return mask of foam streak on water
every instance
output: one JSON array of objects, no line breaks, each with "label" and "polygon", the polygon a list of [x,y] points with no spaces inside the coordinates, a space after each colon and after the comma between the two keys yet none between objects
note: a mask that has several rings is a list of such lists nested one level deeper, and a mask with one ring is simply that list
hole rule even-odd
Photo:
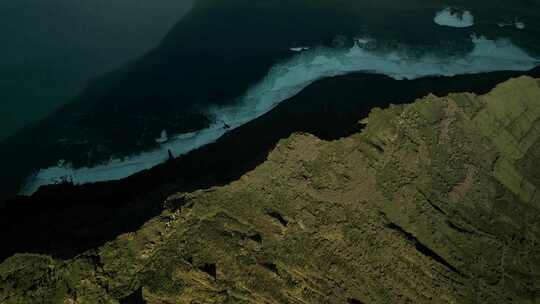
[{"label": "foam streak on water", "polygon": [[42,169],[29,179],[21,194],[32,194],[42,185],[58,183],[67,180],[79,184],[110,180],[117,180],[154,166],[167,160],[169,150],[176,156],[186,153],[216,140],[228,131],[244,124],[268,112],[281,102],[295,95],[311,83],[322,78],[356,72],[384,74],[398,80],[440,75],[447,76],[506,70],[523,71],[529,70],[540,64],[540,60],[533,58],[507,40],[492,41],[482,37],[472,37],[474,49],[468,54],[457,57],[442,57],[435,55],[428,55],[417,58],[410,57],[403,51],[388,52],[382,53],[369,50],[367,40],[360,40],[351,49],[340,50],[320,48],[314,48],[300,52],[288,61],[273,67],[265,78],[252,88],[231,107],[208,109],[216,121],[208,128],[195,132],[168,137],[166,142],[161,143],[160,148],[153,151],[144,152],[125,159],[113,159],[109,163],[90,168],[73,168],[68,164],[60,164],[54,167]]}]

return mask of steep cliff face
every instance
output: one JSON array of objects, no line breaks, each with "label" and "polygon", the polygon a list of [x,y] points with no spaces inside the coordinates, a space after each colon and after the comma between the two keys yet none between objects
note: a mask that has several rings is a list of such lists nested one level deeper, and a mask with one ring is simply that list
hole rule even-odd
[{"label": "steep cliff face", "polygon": [[407,105],[374,110],[362,123],[366,125],[362,133],[328,143],[308,134],[297,134],[281,141],[263,164],[229,185],[171,196],[165,203],[165,211],[135,232],[123,235],[101,247],[68,261],[54,260],[46,256],[23,254],[14,256],[0,265],[0,303],[243,303],[534,303],[540,299],[540,157],[540,81],[524,77],[505,82],[486,95],[454,94],[444,97],[429,96]]}]

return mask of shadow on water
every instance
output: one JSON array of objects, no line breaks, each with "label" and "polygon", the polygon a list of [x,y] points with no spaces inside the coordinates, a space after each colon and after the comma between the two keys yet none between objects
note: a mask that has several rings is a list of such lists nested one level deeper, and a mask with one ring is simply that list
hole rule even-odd
[{"label": "shadow on water", "polygon": [[59,258],[70,258],[113,239],[121,233],[135,230],[150,218],[159,214],[163,209],[163,202],[172,193],[223,185],[233,181],[265,160],[268,153],[278,141],[294,132],[308,132],[327,140],[336,139],[360,131],[359,120],[367,115],[372,107],[386,107],[391,103],[396,104],[410,102],[431,93],[441,96],[449,93],[466,91],[480,94],[488,92],[498,83],[509,78],[525,74],[540,78],[540,67],[527,73],[501,72],[451,77],[437,77],[398,81],[382,75],[355,74],[325,79],[315,82],[296,96],[284,102],[268,113],[228,133],[216,142],[203,147],[177,159],[119,181],[107,182],[79,186],[61,185],[44,187],[31,197],[20,197],[12,200],[0,211],[0,238],[4,241],[0,253],[0,261],[18,252],[29,252],[49,254]]}]

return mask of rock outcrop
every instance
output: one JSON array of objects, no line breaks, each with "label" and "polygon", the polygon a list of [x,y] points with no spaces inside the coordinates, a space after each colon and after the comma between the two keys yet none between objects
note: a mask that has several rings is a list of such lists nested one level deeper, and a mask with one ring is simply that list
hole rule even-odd
[{"label": "rock outcrop", "polygon": [[165,211],[135,232],[121,235],[115,240],[66,262],[41,255],[17,254],[0,265],[0,303],[390,303],[537,303],[540,299],[540,118],[540,81],[525,76],[502,83],[486,95],[454,94],[444,97],[428,96],[411,104],[374,110],[362,123],[366,125],[362,132],[336,141],[324,141],[308,134],[296,134],[280,142],[264,163],[229,185],[173,195],[165,201]]}]

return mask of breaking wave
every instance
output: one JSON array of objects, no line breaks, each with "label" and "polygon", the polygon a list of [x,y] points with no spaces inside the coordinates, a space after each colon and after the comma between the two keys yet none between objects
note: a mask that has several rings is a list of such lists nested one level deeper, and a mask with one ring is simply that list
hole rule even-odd
[{"label": "breaking wave", "polygon": [[446,8],[443,10],[438,12],[434,18],[434,22],[439,25],[442,26],[461,28],[471,27],[474,26],[474,17],[470,11],[457,12],[452,10],[451,8]]},{"label": "breaking wave", "polygon": [[411,56],[407,50],[384,52],[374,51],[372,40],[360,39],[351,48],[339,50],[327,48],[314,48],[304,49],[289,60],[273,67],[264,79],[247,91],[233,106],[214,108],[208,110],[214,120],[210,127],[195,132],[166,137],[166,130],[162,134],[159,148],[122,159],[112,159],[108,163],[89,168],[73,168],[69,163],[61,162],[56,166],[40,170],[29,178],[20,193],[26,195],[34,193],[40,186],[68,181],[78,184],[121,179],[164,162],[169,158],[169,150],[173,155],[178,156],[215,141],[228,131],[238,127],[268,112],[281,102],[295,95],[315,81],[322,78],[347,74],[353,72],[362,72],[386,75],[395,79],[413,79],[428,76],[448,76],[505,70],[526,71],[540,65],[540,61],[505,39],[495,41],[480,37],[471,37],[474,47],[469,53],[457,56],[443,56],[432,54],[417,57]]}]

